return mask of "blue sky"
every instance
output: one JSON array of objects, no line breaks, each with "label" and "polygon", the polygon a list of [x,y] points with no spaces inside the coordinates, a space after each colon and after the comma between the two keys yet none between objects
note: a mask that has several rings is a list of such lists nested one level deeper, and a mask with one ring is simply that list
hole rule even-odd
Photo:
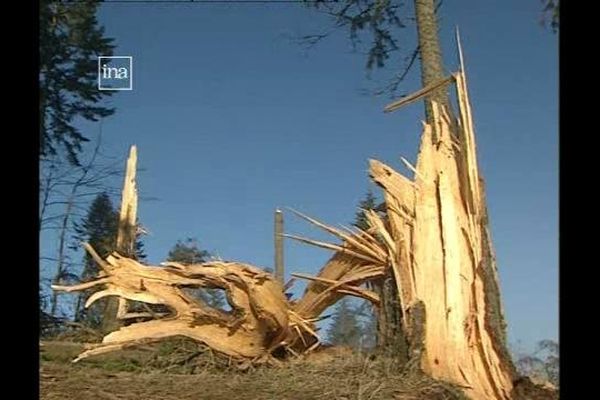
[{"label": "blue sky", "polygon": [[[356,205],[371,186],[367,173],[367,160],[374,157],[404,172],[399,156],[415,161],[423,111],[421,102],[391,114],[381,112],[390,96],[365,96],[360,90],[373,87],[394,72],[392,66],[366,79],[364,54],[353,52],[345,32],[336,33],[308,51],[294,42],[293,37],[321,32],[331,25],[327,18],[296,4],[103,4],[98,18],[118,45],[114,55],[133,56],[133,91],[117,93],[110,101],[118,112],[103,122],[105,150],[123,157],[131,144],[137,144],[141,171],[138,180],[141,195],[160,199],[139,204],[140,220],[152,233],[144,239],[150,263],[162,262],[177,239],[196,236],[203,247],[222,258],[271,267],[273,263],[273,210],[277,207],[292,207],[332,225],[352,222]],[[498,2],[466,1],[446,2],[441,9],[440,35],[447,69],[455,70],[454,26],[460,26],[473,105],[480,164],[486,183],[493,239],[496,250],[511,342],[522,341],[526,347],[541,339],[558,337],[558,37],[539,25],[541,2],[517,0]],[[286,270],[315,274],[331,254],[296,243],[285,242]],[[285,231],[322,239],[327,237],[288,213],[285,217]],[[421,87],[417,64],[399,93],[408,93]],[[413,24],[403,31],[405,54],[410,54],[416,45]],[[94,124],[81,124],[90,137],[99,129]]]}]

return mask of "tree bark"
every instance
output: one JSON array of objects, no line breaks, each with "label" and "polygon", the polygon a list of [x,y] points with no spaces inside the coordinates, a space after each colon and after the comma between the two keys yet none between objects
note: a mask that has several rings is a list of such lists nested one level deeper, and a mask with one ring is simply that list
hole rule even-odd
[{"label": "tree bark", "polygon": [[[426,87],[444,78],[444,68],[442,58],[442,54],[439,40],[437,19],[436,14],[436,8],[433,0],[414,0],[421,66],[421,72],[422,86]],[[442,106],[447,106],[449,103],[447,90],[445,87],[437,90],[427,97],[425,101],[425,113],[427,122],[431,123],[433,118],[431,105],[431,101],[435,101]]]},{"label": "tree bark", "polygon": [[402,309],[398,301],[399,296],[395,279],[392,272],[388,270],[381,283],[376,291],[380,296],[381,304],[377,309],[377,353],[395,359],[399,366],[403,366],[408,362],[409,358],[408,346],[405,335],[402,329]]}]

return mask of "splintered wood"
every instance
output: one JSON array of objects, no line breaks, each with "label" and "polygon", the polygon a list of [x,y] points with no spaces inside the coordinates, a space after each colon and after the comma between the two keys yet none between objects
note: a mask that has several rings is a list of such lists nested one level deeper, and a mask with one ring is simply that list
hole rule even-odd
[{"label": "splintered wood", "polygon": [[[147,315],[148,321],[135,323],[121,328],[105,336],[102,343],[82,353],[77,360],[144,342],[150,342],[177,335],[185,336],[203,343],[222,353],[239,358],[259,358],[267,354],[274,344],[279,344],[281,338],[286,336],[288,328],[288,305],[281,286],[272,276],[255,267],[239,263],[213,262],[200,265],[184,265],[172,262],[164,263],[162,267],[145,266],[132,259],[114,253],[105,260],[101,259],[87,243],[85,248],[102,268],[103,276],[95,281],[69,287],[53,287],[57,290],[76,291],[99,285],[105,286],[89,298],[85,306],[89,307],[94,302],[107,296],[117,296],[123,299],[167,306],[171,312],[166,318],[155,319],[153,315]],[[196,298],[191,297],[182,288],[207,287],[224,289],[234,312],[228,312],[210,307]]]},{"label": "splintered wood", "polygon": [[[137,218],[138,195],[136,182],[137,164],[137,146],[131,146],[129,156],[127,160],[126,169],[122,193],[120,212],[117,230],[116,247],[117,251],[124,255],[133,257],[135,253],[135,249]],[[120,321],[127,312],[127,300],[121,296],[116,299],[112,297],[108,299],[105,309],[105,314],[102,323],[103,332],[109,332],[117,329],[120,325]]]},{"label": "splintered wood", "polygon": [[[477,167],[475,143],[464,71],[455,74],[461,119],[457,121],[446,111],[433,102],[434,124],[425,124],[413,180],[406,178],[379,161],[372,160],[370,171],[372,179],[383,188],[390,222],[390,236],[396,238],[393,267],[396,272],[404,314],[410,314],[411,307],[419,301],[425,305],[425,327],[424,352],[421,359],[422,369],[433,377],[459,384],[472,399],[509,399],[514,375],[513,365],[504,350],[502,326],[498,319],[502,320],[495,266],[489,241],[481,185]],[[407,323],[406,331],[410,340],[412,327]]]},{"label": "splintered wood", "polygon": [[[386,264],[385,248],[379,246],[375,238],[366,233],[345,233],[312,220],[326,230],[348,239],[348,245],[330,245],[338,252],[316,277],[301,276],[313,280],[302,299],[295,303],[289,302],[279,281],[272,275],[254,266],[232,262],[212,262],[188,265],[172,262],[163,263],[161,267],[146,266],[130,258],[122,256],[115,252],[103,261],[87,243],[83,245],[103,271],[97,280],[73,286],[53,286],[53,289],[71,292],[103,285],[103,289],[93,294],[85,304],[86,308],[100,299],[114,295],[121,299],[166,306],[170,311],[169,315],[144,314],[140,313],[119,315],[120,319],[145,318],[149,320],[131,324],[108,334],[100,345],[95,345],[80,355],[75,361],[91,356],[180,335],[206,344],[216,351],[237,359],[250,359],[255,362],[270,361],[270,353],[281,347],[293,354],[309,352],[319,344],[315,323],[322,312],[346,294],[364,298],[377,303],[378,299],[376,294],[359,286],[367,280],[383,274]],[[210,307],[199,298],[188,295],[183,288],[200,288],[224,289],[232,312]]]},{"label": "splintered wood", "polygon": [[130,154],[127,161],[126,172],[123,189],[118,228],[118,232],[116,244],[117,250],[126,255],[133,255],[136,236],[138,197],[136,183],[137,161],[137,146],[132,146],[130,150]]},{"label": "splintered wood", "polygon": [[[106,296],[152,304],[162,304],[170,310],[169,315],[135,314],[147,320],[122,327],[105,336],[102,343],[85,351],[77,359],[178,335],[185,336],[206,344],[216,351],[236,359],[256,362],[272,360],[273,351],[283,349],[295,355],[309,352],[320,344],[315,323],[326,309],[346,295],[363,298],[379,305],[379,294],[365,288],[364,283],[384,276],[391,267],[397,285],[402,316],[402,328],[412,349],[423,349],[412,353],[424,371],[434,377],[461,386],[471,399],[509,399],[516,374],[506,348],[497,273],[489,234],[484,192],[477,165],[475,139],[464,70],[460,70],[438,85],[445,85],[452,81],[456,84],[459,114],[458,120],[447,110],[432,101],[433,123],[424,125],[416,167],[402,159],[415,176],[407,178],[380,161],[370,160],[370,176],[383,190],[386,209],[383,213],[367,210],[368,230],[333,228],[301,214],[296,214],[341,240],[337,245],[291,235],[286,237],[334,251],[331,258],[316,276],[291,274],[309,282],[303,296],[294,301],[289,301],[279,280],[259,268],[237,262],[211,262],[194,265],[164,263],[162,267],[149,267],[123,255],[131,247],[120,243],[119,250],[102,261],[90,246],[85,247],[103,270],[96,280],[69,287],[53,286],[54,290],[75,291],[97,286],[104,287],[90,297],[85,307]],[[187,294],[183,289],[200,287],[225,290],[231,311],[216,309]],[[120,216],[129,228],[134,227],[137,201],[125,202]],[[133,178],[125,181],[124,198],[136,192]],[[411,97],[411,101],[428,93],[423,90]],[[120,238],[132,236],[120,231]]]}]

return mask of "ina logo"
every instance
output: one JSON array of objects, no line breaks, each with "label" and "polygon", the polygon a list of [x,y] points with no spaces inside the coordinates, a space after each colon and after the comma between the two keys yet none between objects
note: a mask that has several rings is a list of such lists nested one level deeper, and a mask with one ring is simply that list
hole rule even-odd
[{"label": "ina logo", "polygon": [[132,90],[132,56],[100,56],[98,59],[98,86],[99,90]]},{"label": "ina logo", "polygon": [[102,67],[102,78],[105,79],[128,79],[128,73],[127,68],[123,67],[118,68],[114,67],[110,67],[106,64],[105,63]]}]

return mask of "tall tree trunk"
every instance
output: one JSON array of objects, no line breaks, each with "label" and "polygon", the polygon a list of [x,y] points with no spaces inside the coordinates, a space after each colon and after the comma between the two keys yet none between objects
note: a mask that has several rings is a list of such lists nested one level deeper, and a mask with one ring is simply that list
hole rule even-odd
[{"label": "tall tree trunk", "polygon": [[77,296],[77,298],[74,314],[74,322],[80,322],[81,318],[82,298],[83,297],[81,293]]},{"label": "tall tree trunk", "polygon": [[[419,47],[420,51],[421,69],[422,86],[425,87],[444,78],[444,70],[438,32],[438,28],[436,16],[436,8],[433,0],[414,0]],[[447,89],[444,87],[435,91],[425,99],[425,113],[427,122],[431,123],[433,118],[431,106],[431,101],[434,100],[439,104],[445,106],[449,104]]]},{"label": "tall tree trunk", "polygon": [[51,191],[51,187],[53,180],[53,172],[50,166],[50,170],[45,177],[42,190],[41,201],[41,208],[40,212],[38,229],[38,233],[41,234],[44,218],[48,205]]},{"label": "tall tree trunk", "polygon": [[[62,220],[59,241],[58,257],[56,274],[54,278],[53,283],[56,285],[60,284],[61,279],[64,272],[65,250],[66,235],[68,228],[68,224],[72,210],[76,189],[77,191],[77,184],[73,188],[66,206],[65,213]],[[51,315],[56,316],[58,297],[58,291],[53,291],[51,303]]]}]

